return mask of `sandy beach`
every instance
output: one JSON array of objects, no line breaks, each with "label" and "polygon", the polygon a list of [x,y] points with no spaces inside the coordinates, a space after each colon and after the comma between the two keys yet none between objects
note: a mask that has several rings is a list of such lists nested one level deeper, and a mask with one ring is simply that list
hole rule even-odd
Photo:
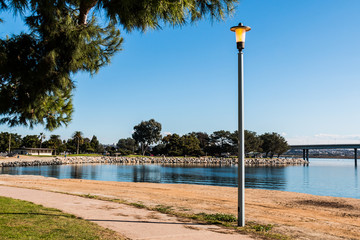
[{"label": "sandy beach", "polygon": [[[273,224],[275,232],[290,236],[296,239],[360,239],[360,199],[328,197],[297,193],[268,190],[246,189],[246,221],[252,221],[263,224]],[[150,206],[162,205],[171,206],[177,211],[213,213],[222,213],[237,214],[237,188],[226,187],[178,184],[137,183],[125,182],[111,182],[88,180],[65,179],[61,180],[36,176],[20,176],[0,175],[0,184],[4,185],[68,193],[96,195],[125,200],[132,203],[137,202]]]}]

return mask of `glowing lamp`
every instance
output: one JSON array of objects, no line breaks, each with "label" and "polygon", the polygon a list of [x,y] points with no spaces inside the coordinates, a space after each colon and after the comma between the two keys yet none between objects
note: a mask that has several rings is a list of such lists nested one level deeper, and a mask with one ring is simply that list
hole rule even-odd
[{"label": "glowing lamp", "polygon": [[243,26],[242,22],[241,24],[240,22],[238,26],[234,26],[229,29],[234,32],[235,32],[236,38],[237,47],[240,52],[243,48],[244,50],[245,40],[246,32],[251,30],[252,29],[248,26]]}]

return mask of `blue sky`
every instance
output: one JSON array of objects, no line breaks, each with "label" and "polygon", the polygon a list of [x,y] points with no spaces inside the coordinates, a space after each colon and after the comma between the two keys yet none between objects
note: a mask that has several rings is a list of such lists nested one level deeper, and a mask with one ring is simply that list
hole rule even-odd
[{"label": "blue sky", "polygon": [[[124,41],[123,50],[114,57],[111,64],[92,77],[86,74],[75,75],[77,89],[74,93],[74,104],[75,110],[72,123],[53,132],[47,132],[40,126],[31,130],[21,127],[9,129],[6,125],[0,126],[0,131],[18,132],[22,135],[45,133],[46,135],[57,134],[66,139],[75,131],[81,130],[88,138],[95,134],[102,143],[115,143],[121,138],[131,137],[133,126],[144,120],[154,119],[162,124],[163,133],[173,133],[184,134],[194,131],[212,132],[222,129],[232,131],[237,129],[237,53],[234,34],[228,28],[241,22],[252,27],[246,38],[245,59],[245,128],[261,134],[265,132],[277,132],[283,134],[290,144],[323,143],[347,143],[360,142],[360,112],[357,107],[360,102],[360,46],[358,42],[360,38],[360,0],[304,0],[300,1],[278,0],[242,0],[237,7],[235,15],[222,22],[211,22],[206,20],[180,28],[165,27],[159,31],[123,33]],[[0,25],[0,36],[21,31],[23,27],[19,19],[15,19],[10,15],[2,15],[6,22]]]}]

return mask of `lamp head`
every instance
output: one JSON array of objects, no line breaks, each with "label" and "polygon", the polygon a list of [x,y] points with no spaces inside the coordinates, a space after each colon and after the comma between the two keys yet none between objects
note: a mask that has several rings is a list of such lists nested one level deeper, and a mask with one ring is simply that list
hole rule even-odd
[{"label": "lamp head", "polygon": [[235,32],[236,38],[237,47],[240,52],[243,48],[244,49],[245,42],[245,38],[246,32],[251,30],[251,28],[247,26],[245,26],[241,23],[239,23],[239,25],[231,27],[230,30],[233,32]]}]

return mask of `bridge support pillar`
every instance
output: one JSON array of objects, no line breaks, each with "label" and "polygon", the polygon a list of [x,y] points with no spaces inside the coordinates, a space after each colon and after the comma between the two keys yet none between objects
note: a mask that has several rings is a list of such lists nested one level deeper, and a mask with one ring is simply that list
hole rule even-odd
[{"label": "bridge support pillar", "polygon": [[305,151],[307,150],[303,149],[303,160],[307,159],[306,158]]},{"label": "bridge support pillar", "polygon": [[354,148],[354,155],[355,167],[357,167],[357,148]]},{"label": "bridge support pillar", "polygon": [[306,159],[309,163],[309,149],[306,149]]}]

